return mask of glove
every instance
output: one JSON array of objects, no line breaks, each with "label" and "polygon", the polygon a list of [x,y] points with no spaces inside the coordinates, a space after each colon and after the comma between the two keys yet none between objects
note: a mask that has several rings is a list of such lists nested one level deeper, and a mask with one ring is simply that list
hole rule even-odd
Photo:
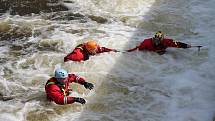
[{"label": "glove", "polygon": [[74,102],[79,102],[77,103],[85,104],[86,103],[85,99],[77,97],[74,97]]},{"label": "glove", "polygon": [[83,84],[86,89],[90,89],[90,90],[94,88],[94,85],[92,83],[84,82],[84,84]]},{"label": "glove", "polygon": [[179,47],[180,48],[184,48],[184,49],[192,47],[191,46],[191,45],[179,42],[178,41]]},{"label": "glove", "polygon": [[121,52],[118,50],[114,49],[111,51],[116,52]]},{"label": "glove", "polygon": [[187,43],[187,48],[191,48],[192,46],[188,44]]}]

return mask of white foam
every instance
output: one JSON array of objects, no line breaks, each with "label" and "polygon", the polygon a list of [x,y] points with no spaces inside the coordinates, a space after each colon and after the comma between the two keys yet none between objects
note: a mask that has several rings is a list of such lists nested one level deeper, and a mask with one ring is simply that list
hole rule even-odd
[{"label": "white foam", "polygon": [[[42,90],[43,86],[47,79],[52,76],[55,68],[63,67],[86,78],[86,80],[95,84],[95,89],[90,91],[81,86],[81,93],[75,87],[74,96],[86,97],[87,103],[85,106],[77,105],[67,105],[73,107],[77,107],[73,110],[62,110],[63,113],[58,115],[50,115],[51,119],[65,121],[86,119],[87,120],[115,120],[119,121],[130,120],[142,120],[185,121],[191,120],[198,121],[210,121],[214,114],[214,66],[215,50],[213,30],[214,31],[213,1],[193,1],[195,2],[184,1],[184,3],[190,4],[191,11],[183,6],[176,11],[175,5],[183,5],[183,1],[156,3],[157,7],[153,8],[154,12],[149,9],[154,6],[154,0],[150,1],[139,0],[135,1],[127,0],[96,1],[92,0],[75,0],[76,3],[67,3],[66,5],[74,7],[76,12],[104,17],[111,20],[105,24],[100,24],[90,21],[86,23],[80,23],[73,21],[63,24],[57,21],[41,20],[39,16],[34,18],[17,16],[11,16],[10,18],[14,24],[21,21],[30,22],[34,29],[42,29],[43,36],[35,37],[31,37],[28,42],[39,44],[41,39],[60,40],[64,44],[57,47],[63,49],[63,51],[52,52],[48,51],[40,51],[20,58],[7,61],[4,65],[13,71],[14,76],[4,77],[6,72],[3,66],[0,68],[1,72],[0,81],[5,89],[11,93],[26,91],[30,93],[29,89],[34,89]],[[178,49],[168,49],[167,55],[158,55],[150,53],[143,53],[139,52],[129,53],[103,53],[92,57],[87,61],[80,63],[71,62],[63,63],[63,57],[73,49],[77,45],[87,38],[93,38],[102,46],[122,50],[135,46],[141,42],[143,38],[150,36],[156,31],[153,27],[164,28],[171,23],[166,23],[155,17],[165,15],[166,10],[173,12],[167,16],[171,18],[176,19],[174,14],[184,21],[190,20],[187,15],[192,17],[193,28],[189,28],[192,34],[176,34],[173,36],[180,39],[185,35],[183,42],[208,45],[200,51],[199,55],[191,55],[196,52],[195,48],[186,50]],[[15,99],[13,106],[8,102],[1,103],[7,112],[1,111],[0,120],[17,121],[24,121],[29,111],[39,109],[43,110],[54,109],[58,110],[62,107],[54,105],[44,106],[43,102],[39,103],[34,101],[30,101],[24,105],[20,104],[19,99]],[[9,47],[3,46],[2,45],[0,55],[6,57],[5,53],[9,52]],[[135,28],[137,24],[149,25],[151,29],[143,28],[139,30]],[[79,30],[85,31],[79,35],[68,32],[70,29]],[[45,28],[49,26],[57,26],[53,31],[49,31]],[[130,19],[124,23],[120,21],[124,17]],[[34,79],[40,79],[38,84],[32,84]],[[149,21],[154,20],[154,23],[144,23],[143,20]],[[179,15],[186,10],[186,15]],[[31,67],[22,68],[26,64]]]}]

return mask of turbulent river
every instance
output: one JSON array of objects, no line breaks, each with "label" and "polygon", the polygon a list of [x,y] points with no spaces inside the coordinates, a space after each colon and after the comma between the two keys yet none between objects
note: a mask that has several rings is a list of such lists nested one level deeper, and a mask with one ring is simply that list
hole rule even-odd
[{"label": "turbulent river", "polygon": [[[214,38],[215,28],[215,17],[214,0],[67,0],[63,1],[51,0],[50,1],[44,0],[31,1],[25,0],[20,1],[16,0],[0,0],[0,92],[0,121],[213,121],[215,113],[215,62],[215,42]],[[188,44],[203,46],[199,52],[197,48],[182,49],[168,48],[167,53],[163,55],[159,55],[155,53],[147,52],[117,53],[112,52],[108,53],[103,53],[92,57],[87,61],[79,63],[71,61],[64,63],[63,58],[79,44],[89,39],[94,39],[102,46],[123,50],[135,47],[145,38],[152,37],[157,30],[163,31],[167,37],[172,38]],[[91,82],[95,85],[94,89],[90,91],[77,84],[70,84],[73,91],[73,95],[82,97],[86,99],[87,103],[83,105],[75,103],[71,105],[58,105],[46,100],[44,86],[47,80],[52,77],[55,69],[60,67],[64,68],[71,72],[84,77],[87,81]]]}]

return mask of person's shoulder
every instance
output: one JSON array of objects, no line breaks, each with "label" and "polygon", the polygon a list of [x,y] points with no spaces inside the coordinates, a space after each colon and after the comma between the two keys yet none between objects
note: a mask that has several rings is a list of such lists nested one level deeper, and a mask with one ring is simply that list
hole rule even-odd
[{"label": "person's shoulder", "polygon": [[84,43],[80,44],[75,47],[83,47],[84,45]]},{"label": "person's shoulder", "polygon": [[145,40],[141,43],[144,44],[148,44],[152,42],[152,38],[148,38],[144,39]]},{"label": "person's shoulder", "polygon": [[57,91],[60,90],[57,84],[48,84],[47,86],[46,84],[46,89],[48,89],[50,91],[55,91],[53,90]]},{"label": "person's shoulder", "polygon": [[150,41],[154,38],[147,38],[145,39],[143,40],[145,41]]},{"label": "person's shoulder", "polygon": [[49,80],[51,80],[55,79],[55,77],[50,77]]},{"label": "person's shoulder", "polygon": [[173,39],[169,38],[164,38],[164,41],[173,41]]},{"label": "person's shoulder", "polygon": [[46,84],[54,80],[54,77],[50,77],[47,81]]},{"label": "person's shoulder", "polygon": [[75,76],[75,74],[71,73],[69,73],[68,76],[69,78]]},{"label": "person's shoulder", "polygon": [[84,48],[82,47],[77,47],[72,51],[77,53],[78,52],[82,52]]},{"label": "person's shoulder", "polygon": [[46,84],[46,86],[55,84],[56,78],[54,77],[50,77],[52,78],[49,78]]},{"label": "person's shoulder", "polygon": [[51,89],[55,88],[55,86],[58,86],[53,82],[48,82],[45,87]]}]

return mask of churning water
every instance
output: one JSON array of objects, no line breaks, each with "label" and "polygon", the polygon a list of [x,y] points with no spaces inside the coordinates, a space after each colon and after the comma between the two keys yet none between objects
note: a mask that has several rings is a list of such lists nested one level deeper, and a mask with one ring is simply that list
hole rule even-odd
[{"label": "churning water", "polygon": [[[5,9],[0,9],[1,14],[0,19],[0,78],[1,99],[0,120],[3,121],[116,121],[212,121],[215,113],[215,94],[214,90],[215,68],[215,44],[214,40],[215,18],[214,0],[124,0],[69,0],[58,3],[44,3],[39,0],[39,3],[27,2],[31,9],[22,9],[14,5],[19,4],[9,0],[5,1],[1,3],[13,4]],[[117,53],[103,53],[92,57],[87,61],[79,63],[75,62],[63,63],[63,57],[73,50],[74,47],[88,39],[95,39],[102,46],[123,50],[134,47],[138,44],[145,38],[151,37],[158,30],[163,31],[169,37],[187,43],[194,45],[203,45],[203,48],[198,52],[198,48],[183,49],[169,48],[167,53],[163,55],[147,52]],[[76,104],[61,106],[48,102],[44,91],[44,86],[47,80],[53,75],[54,69],[59,67],[63,67],[72,73],[78,74],[86,78],[86,80],[95,84],[95,89],[91,91],[85,89],[81,86],[76,84],[72,84],[73,94],[85,98],[87,101],[86,105]],[[37,14],[28,14],[35,10]],[[40,9],[45,10],[40,13]]]}]

